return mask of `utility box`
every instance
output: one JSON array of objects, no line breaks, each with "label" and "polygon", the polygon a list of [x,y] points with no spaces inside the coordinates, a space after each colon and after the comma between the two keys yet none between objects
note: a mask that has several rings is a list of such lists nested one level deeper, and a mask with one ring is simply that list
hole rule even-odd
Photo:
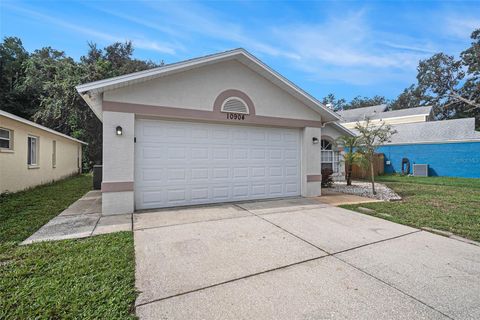
[{"label": "utility box", "polygon": [[102,170],[103,166],[101,165],[94,165],[93,168],[93,189],[96,190],[101,190],[102,176]]},{"label": "utility box", "polygon": [[427,177],[428,175],[428,164],[414,164],[413,167],[413,176],[422,176]]}]

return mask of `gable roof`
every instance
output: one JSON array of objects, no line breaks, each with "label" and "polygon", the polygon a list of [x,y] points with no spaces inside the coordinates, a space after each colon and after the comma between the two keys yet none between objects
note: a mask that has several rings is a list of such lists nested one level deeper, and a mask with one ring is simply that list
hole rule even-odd
[{"label": "gable roof", "polygon": [[337,111],[337,112],[341,117],[343,122],[351,122],[360,121],[364,120],[365,116],[370,118],[376,114],[384,112],[387,108],[387,104],[380,104],[382,105],[377,105],[368,107],[352,109]]},{"label": "gable roof", "polygon": [[458,119],[436,121],[402,124],[392,125],[392,128],[398,132],[392,136],[390,144],[416,143],[435,142],[449,142],[463,140],[480,140],[480,132],[475,131],[475,118],[464,118]]},{"label": "gable roof", "polygon": [[424,107],[419,107],[402,109],[383,112],[375,115],[372,119],[382,119],[398,117],[414,116],[419,115],[430,115],[432,110],[432,106],[426,106]]},{"label": "gable roof", "polygon": [[[399,124],[391,125],[392,129],[396,130],[396,132],[391,138],[389,143],[385,145],[396,144],[407,144],[430,143],[443,143],[459,141],[480,141],[480,132],[475,130],[475,118],[463,118],[461,119],[456,119],[446,120]],[[356,134],[359,134],[355,128],[351,130]]]},{"label": "gable roof", "polygon": [[43,126],[36,123],[20,117],[7,112],[2,110],[0,110],[0,116],[4,116],[5,117],[22,123],[48,132],[65,138],[85,145],[89,145],[87,143],[69,136],[49,128]]},{"label": "gable roof", "polygon": [[134,84],[143,82],[196,68],[223,61],[236,60],[248,67],[290,94],[321,115],[324,122],[339,120],[340,118],[336,113],[325,107],[322,103],[312,96],[268,66],[244,49],[241,48],[232,50],[183,61],[156,68],[84,84],[76,86],[76,89],[99,118],[101,119],[101,94],[106,91],[128,86]]},{"label": "gable roof", "polygon": [[337,112],[342,118],[342,122],[352,122],[363,121],[367,117],[372,120],[377,119],[382,119],[423,115],[427,116],[431,114],[432,106],[419,107],[403,109],[396,110],[390,111],[386,111],[387,105],[383,103],[382,105],[341,111]]}]

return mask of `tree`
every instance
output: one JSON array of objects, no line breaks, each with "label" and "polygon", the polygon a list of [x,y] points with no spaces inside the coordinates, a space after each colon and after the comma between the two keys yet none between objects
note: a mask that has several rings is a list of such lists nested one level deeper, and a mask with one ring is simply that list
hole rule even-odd
[{"label": "tree", "polygon": [[476,118],[476,127],[480,130],[480,29],[476,29],[471,36],[472,41],[471,46],[461,53],[459,60],[454,57],[443,53],[438,53],[429,58],[419,62],[417,78],[417,84],[409,87],[394,101],[390,104],[390,108],[394,110],[425,105],[429,105],[433,106],[433,113],[435,118],[440,119],[446,119],[472,117]]},{"label": "tree", "polygon": [[24,80],[25,75],[24,64],[29,58],[29,53],[24,49],[21,39],[14,37],[5,37],[3,41],[0,45],[0,103],[1,109],[11,113],[13,113],[25,118],[30,118],[34,112],[34,106],[33,102],[34,98],[34,94],[29,90],[19,90],[18,85],[22,83]]},{"label": "tree", "polygon": [[26,118],[63,133],[88,142],[88,146],[84,148],[85,165],[89,167],[96,162],[102,162],[102,124],[75,90],[75,85],[144,70],[162,65],[149,61],[137,60],[132,57],[134,50],[131,42],[115,43],[100,50],[94,43],[89,43],[89,48],[87,54],[81,57],[79,62],[69,57],[62,51],[47,47],[37,50],[30,54],[23,48],[21,40],[17,38],[7,37],[0,45],[0,104],[2,109],[22,117]]},{"label": "tree", "polygon": [[336,141],[337,144],[343,147],[344,151],[342,154],[343,160],[345,164],[345,175],[347,186],[350,186],[351,184],[352,173],[353,165],[365,166],[365,159],[361,153],[357,152],[357,150],[360,145],[360,140],[358,136],[340,136]]},{"label": "tree", "polygon": [[427,105],[428,97],[425,96],[423,91],[418,87],[412,84],[409,88],[404,89],[404,90],[395,100],[390,103],[389,108],[392,110],[396,110],[409,108],[413,108]]},{"label": "tree", "polygon": [[336,98],[334,94],[331,93],[322,99],[322,104],[323,104],[328,107],[329,107],[335,111],[342,110],[345,108],[346,104],[346,100],[342,98],[338,99]]},{"label": "tree", "polygon": [[365,158],[369,165],[370,169],[370,173],[372,188],[372,192],[374,195],[376,194],[374,177],[375,174],[374,169],[374,157],[377,149],[381,146],[390,141],[391,136],[397,132],[390,127],[392,126],[386,124],[382,121],[380,125],[374,124],[367,118],[363,124],[359,122],[357,123],[355,128],[359,133],[359,143],[358,152],[362,154]]},{"label": "tree", "polygon": [[385,97],[383,96],[375,95],[375,96],[371,98],[358,96],[353,99],[349,103],[345,105],[345,109],[353,109],[366,107],[378,105],[383,104],[388,104],[389,100]]}]

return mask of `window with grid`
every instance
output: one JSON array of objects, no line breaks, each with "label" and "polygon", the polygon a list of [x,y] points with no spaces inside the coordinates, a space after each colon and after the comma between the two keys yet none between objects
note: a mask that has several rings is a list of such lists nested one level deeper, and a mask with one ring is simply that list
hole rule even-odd
[{"label": "window with grid", "polygon": [[13,149],[12,138],[12,131],[8,129],[0,128],[0,148],[5,149]]},{"label": "window with grid", "polygon": [[338,172],[339,170],[339,152],[334,150],[333,145],[331,142],[325,139],[322,139],[321,142],[321,169],[330,169],[334,172]]}]

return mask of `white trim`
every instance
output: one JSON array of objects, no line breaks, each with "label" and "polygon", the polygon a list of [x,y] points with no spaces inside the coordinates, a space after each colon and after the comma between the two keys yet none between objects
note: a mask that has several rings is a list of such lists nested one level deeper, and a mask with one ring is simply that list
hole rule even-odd
[{"label": "white trim", "polygon": [[[415,114],[417,115],[400,116],[396,117],[392,117],[376,118],[370,119],[370,122],[386,122],[388,125],[388,121],[394,119],[405,119],[422,116],[427,117],[430,115],[428,114]],[[343,122],[342,125],[348,126],[346,125],[355,125],[358,123],[363,123],[367,121],[365,120],[360,120],[358,121]],[[417,121],[420,122],[429,122],[427,121]],[[394,123],[397,124],[403,124],[401,123]]]},{"label": "white trim", "polygon": [[[39,167],[39,163],[40,143],[39,138],[40,137],[29,134],[27,136],[27,164],[29,168],[35,168]],[[32,141],[35,140],[35,148],[33,149],[30,144],[30,141]],[[30,152],[34,150],[35,150],[35,157],[32,156],[34,155]],[[32,161],[33,157],[35,158],[35,162]]]},{"label": "white trim", "polygon": [[7,140],[7,138],[0,137],[0,140],[3,140],[8,141],[9,145],[9,147],[8,148],[2,147],[0,147],[0,150],[1,152],[6,151],[13,151],[14,149],[14,130],[8,128],[2,127],[0,127],[0,130],[7,131],[9,136]]},{"label": "white trim", "polygon": [[347,128],[342,125],[342,124],[335,122],[333,122],[332,125],[333,125],[348,135],[352,136],[356,136],[356,134]]},{"label": "white trim", "polygon": [[455,140],[435,141],[427,141],[411,142],[395,143],[391,143],[385,144],[379,147],[389,146],[404,145],[424,144],[442,144],[461,143],[465,143],[476,142],[480,143],[480,138],[476,139],[463,139]]},{"label": "white trim", "polygon": [[273,83],[277,85],[301,101],[307,106],[326,118],[325,121],[340,120],[340,116],[327,108],[318,100],[256,58],[244,49],[241,48],[232,50],[180,62],[152,69],[84,84],[76,86],[76,89],[84,99],[94,111],[98,115],[101,111],[97,109],[100,106],[91,104],[91,100],[99,99],[95,96],[105,91],[127,86],[136,83],[144,82],[152,79],[180,72],[210,64],[222,61],[237,59],[248,67],[260,74]]},{"label": "white trim", "polygon": [[82,141],[69,136],[61,133],[49,128],[43,126],[36,123],[17,116],[9,113],[2,110],[0,110],[0,116],[5,116],[5,117],[31,126],[54,134],[65,138],[85,145],[88,145],[88,143]]}]

